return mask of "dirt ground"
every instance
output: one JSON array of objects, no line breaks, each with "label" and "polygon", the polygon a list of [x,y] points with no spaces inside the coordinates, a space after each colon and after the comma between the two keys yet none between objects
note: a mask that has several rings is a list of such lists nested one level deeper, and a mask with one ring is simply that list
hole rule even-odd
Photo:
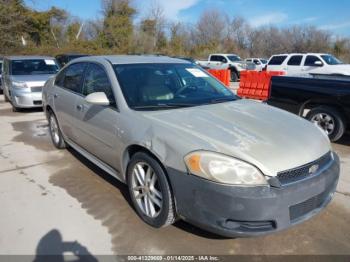
[{"label": "dirt ground", "polygon": [[219,255],[232,254],[350,254],[350,136],[333,145],[335,151],[340,155],[342,166],[340,182],[333,201],[323,212],[307,222],[280,233],[256,238],[228,239],[208,233],[181,221],[172,226],[162,229],[154,229],[141,222],[131,207],[126,187],[89,162],[72,149],[60,151],[54,148],[48,134],[47,122],[41,110],[28,110],[18,113],[13,113],[9,104],[4,102],[1,94],[0,99],[0,208],[0,254],[54,254],[79,252],[85,254],[159,254],[215,254]]}]

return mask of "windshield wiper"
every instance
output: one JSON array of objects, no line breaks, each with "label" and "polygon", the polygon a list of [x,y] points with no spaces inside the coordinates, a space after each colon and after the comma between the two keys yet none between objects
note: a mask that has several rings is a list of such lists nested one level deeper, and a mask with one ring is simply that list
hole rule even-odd
[{"label": "windshield wiper", "polygon": [[182,108],[196,106],[197,106],[197,104],[181,103],[159,103],[161,104],[153,105],[137,106],[133,106],[132,109],[139,110],[148,110],[146,109],[155,110],[167,109]]},{"label": "windshield wiper", "polygon": [[214,99],[209,102],[212,103],[219,103],[228,102],[235,101],[235,99],[233,98],[216,98],[218,99]]}]

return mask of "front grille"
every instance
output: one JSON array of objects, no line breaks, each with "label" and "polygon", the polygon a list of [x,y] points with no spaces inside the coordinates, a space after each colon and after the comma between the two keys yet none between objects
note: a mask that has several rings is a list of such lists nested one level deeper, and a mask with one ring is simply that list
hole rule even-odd
[{"label": "front grille", "polygon": [[37,105],[42,105],[42,101],[41,100],[37,100],[32,102],[34,103],[32,104]]},{"label": "front grille", "polygon": [[330,151],[329,153],[328,153],[317,160],[297,168],[292,169],[278,173],[277,177],[282,185],[284,185],[298,181],[315,175],[319,172],[312,173],[312,171],[310,174],[310,170],[313,166],[317,165],[318,166],[318,170],[322,169],[332,161],[332,156]]},{"label": "front grille", "polygon": [[324,192],[301,203],[294,205],[289,208],[290,215],[290,219],[292,222],[306,215],[312,211],[316,209],[321,207],[328,199],[330,195],[331,187],[324,191]]},{"label": "front grille", "polygon": [[44,88],[42,86],[38,86],[36,87],[31,87],[31,92],[42,92],[42,88]]}]

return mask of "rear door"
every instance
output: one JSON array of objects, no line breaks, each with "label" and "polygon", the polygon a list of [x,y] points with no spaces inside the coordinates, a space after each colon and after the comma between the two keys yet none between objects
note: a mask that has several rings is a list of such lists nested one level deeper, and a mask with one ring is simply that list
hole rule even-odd
[{"label": "rear door", "polygon": [[[121,150],[121,142],[118,138],[117,134],[119,118],[119,113],[116,105],[116,101],[111,82],[103,66],[95,63],[90,63],[85,74],[83,86],[83,95],[77,99],[76,115],[77,117],[76,123],[78,126],[76,134],[77,138],[77,143],[83,148],[96,157],[109,165],[118,171],[121,170],[117,163],[120,163],[118,154]],[[84,97],[95,92],[104,92],[110,101],[110,105],[108,106],[93,105],[86,102]]]},{"label": "rear door", "polygon": [[268,63],[267,68],[268,71],[284,71],[288,69],[284,66],[284,63],[287,57],[287,55],[275,55],[277,56],[272,56]]},{"label": "rear door", "polygon": [[302,69],[302,65],[303,55],[294,55],[290,57],[287,62],[287,69],[288,75],[298,75],[302,74],[303,70]]},{"label": "rear door", "polygon": [[76,142],[77,139],[75,135],[76,121],[75,115],[76,111],[76,106],[77,98],[81,97],[83,76],[87,63],[75,63],[66,68],[65,70],[60,72],[56,78],[55,83],[55,89],[53,93],[54,108],[60,127],[63,132],[68,138],[74,142]]}]

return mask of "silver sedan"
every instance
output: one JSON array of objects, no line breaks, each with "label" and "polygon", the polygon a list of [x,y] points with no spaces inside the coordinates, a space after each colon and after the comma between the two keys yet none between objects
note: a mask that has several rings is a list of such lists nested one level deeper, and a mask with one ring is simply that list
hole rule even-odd
[{"label": "silver sedan", "polygon": [[43,94],[43,104],[49,123],[53,144],[61,149],[69,145],[97,165],[127,185],[136,211],[142,220],[154,227],[163,227],[171,224],[177,219],[183,219],[207,230],[229,237],[252,236],[276,232],[304,221],[321,211],[331,200],[339,178],[339,159],[332,150],[327,135],[314,125],[287,112],[253,101],[239,99],[217,80],[195,65],[180,59],[150,56],[106,56],[79,58],[64,67],[57,76],[46,83]]}]

